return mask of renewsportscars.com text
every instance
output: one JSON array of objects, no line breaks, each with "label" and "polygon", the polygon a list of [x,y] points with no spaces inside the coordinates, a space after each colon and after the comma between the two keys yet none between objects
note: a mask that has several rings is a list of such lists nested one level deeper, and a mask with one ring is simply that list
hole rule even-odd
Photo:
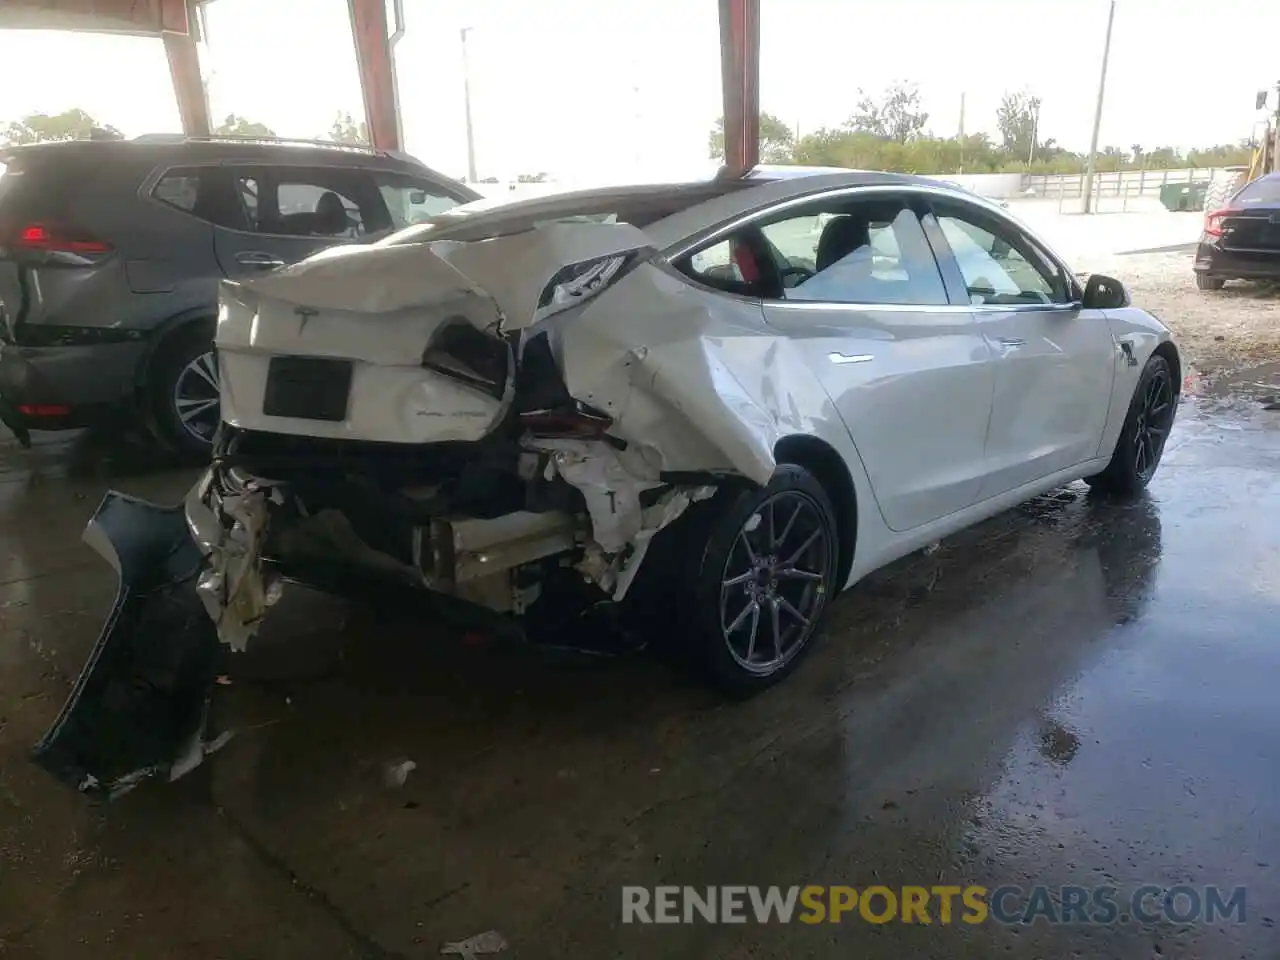
[{"label": "renewsportscars.com text", "polygon": [[1072,924],[1242,922],[1246,919],[1246,888],[1141,885],[1125,893],[1113,886],[997,887],[946,885],[889,887],[880,885],[864,887],[811,885],[784,887],[728,886],[715,887],[629,886],[622,887],[622,923],[661,924],[720,923],[836,923],[845,922],[929,924],[1035,923]]}]

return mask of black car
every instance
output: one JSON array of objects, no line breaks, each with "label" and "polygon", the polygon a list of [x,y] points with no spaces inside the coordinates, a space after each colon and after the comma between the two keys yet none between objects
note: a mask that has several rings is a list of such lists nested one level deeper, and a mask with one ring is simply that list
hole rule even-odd
[{"label": "black car", "polygon": [[207,453],[218,422],[218,372],[212,348],[219,282],[286,265],[334,244],[366,242],[480,196],[473,189],[433,171],[408,155],[324,142],[150,135],[130,140],[94,140],[45,143],[0,151],[5,168],[0,181],[0,417],[25,444],[30,431],[81,427],[117,410],[139,414],[164,443],[184,453]]},{"label": "black car", "polygon": [[1280,281],[1280,173],[1272,173],[1248,183],[1229,200],[1224,208],[1207,212],[1194,263],[1197,287],[1204,290],[1219,290],[1228,280],[1241,279]]}]

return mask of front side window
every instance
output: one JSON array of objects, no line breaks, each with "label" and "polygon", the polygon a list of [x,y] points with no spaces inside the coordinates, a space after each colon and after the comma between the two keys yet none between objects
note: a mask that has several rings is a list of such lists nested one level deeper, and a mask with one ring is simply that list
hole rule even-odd
[{"label": "front side window", "polygon": [[815,209],[762,226],[766,260],[777,270],[781,281],[780,299],[864,304],[941,305],[948,303],[942,279],[916,212],[902,199],[877,199],[853,201],[831,201],[826,209]]},{"label": "front side window", "polygon": [[374,180],[395,229],[425,222],[436,216],[459,205],[459,200],[445,192],[441,187],[428,181],[404,175],[384,173],[374,173]]},{"label": "front side window", "polygon": [[1066,297],[1065,285],[1048,260],[1019,234],[973,218],[959,211],[938,210],[937,221],[960,270],[972,305],[1020,305],[1064,302]]}]

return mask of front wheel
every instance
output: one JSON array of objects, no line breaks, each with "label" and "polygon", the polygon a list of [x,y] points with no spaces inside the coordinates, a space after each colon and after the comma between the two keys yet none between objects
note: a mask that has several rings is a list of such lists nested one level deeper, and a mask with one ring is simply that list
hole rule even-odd
[{"label": "front wheel", "polygon": [[1158,353],[1149,358],[1136,387],[1110,462],[1102,472],[1085,480],[1095,490],[1121,496],[1134,496],[1146,487],[1155,474],[1176,412],[1177,394],[1169,361]]},{"label": "front wheel", "polygon": [[766,487],[718,497],[709,505],[715,512],[709,524],[700,526],[707,534],[702,550],[689,551],[690,565],[685,574],[685,592],[692,604],[691,630],[694,649],[711,682],[731,694],[748,695],[776,683],[791,672],[814,644],[830,597],[838,587],[838,535],[834,510],[822,485],[802,466],[781,464]]}]

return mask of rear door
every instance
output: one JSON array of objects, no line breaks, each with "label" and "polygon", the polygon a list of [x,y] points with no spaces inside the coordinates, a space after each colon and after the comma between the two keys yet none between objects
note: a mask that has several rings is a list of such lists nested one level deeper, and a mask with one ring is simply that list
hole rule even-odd
[{"label": "rear door", "polygon": [[337,167],[267,166],[236,165],[227,167],[231,183],[231,208],[226,219],[215,232],[215,245],[218,261],[225,275],[235,280],[301,260],[331,245],[362,242],[391,228],[385,205],[371,179],[356,169]]},{"label": "rear door", "polygon": [[767,246],[767,261],[752,268],[780,273],[783,287],[764,299],[766,319],[793,339],[833,400],[864,461],[884,520],[892,530],[909,530],[965,508],[975,501],[985,473],[984,450],[995,376],[990,351],[979,334],[968,305],[951,305],[911,194],[891,195],[853,192],[789,211],[759,225]]}]

